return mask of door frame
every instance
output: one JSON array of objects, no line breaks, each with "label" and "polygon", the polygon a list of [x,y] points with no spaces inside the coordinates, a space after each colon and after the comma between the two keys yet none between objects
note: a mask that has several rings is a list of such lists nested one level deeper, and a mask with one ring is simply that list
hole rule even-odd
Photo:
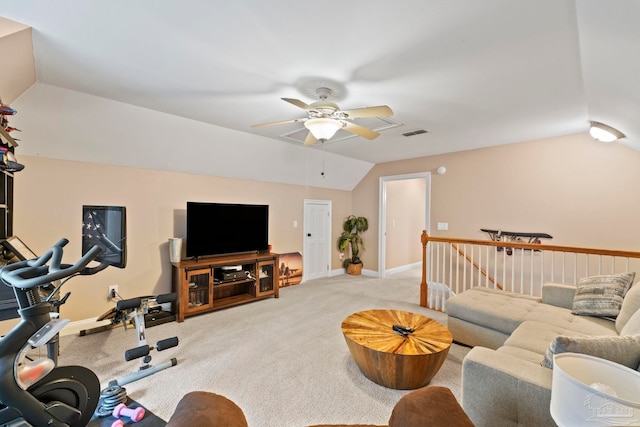
[{"label": "door frame", "polygon": [[303,275],[301,281],[305,283],[309,264],[309,260],[307,254],[311,252],[307,250],[307,223],[308,225],[307,216],[307,207],[312,204],[318,204],[327,206],[329,215],[326,220],[327,222],[326,226],[328,231],[325,243],[326,243],[326,252],[325,254],[327,258],[328,266],[326,273],[326,277],[329,277],[331,270],[331,245],[332,237],[331,239],[332,223],[332,200],[308,199],[304,199],[303,204],[303,225],[302,229],[303,243]]},{"label": "door frame", "polygon": [[[425,209],[425,223],[424,228],[430,234],[430,227],[431,183],[431,172],[421,172],[417,173],[388,176],[383,176],[379,178],[379,219],[378,242],[378,277],[386,277],[386,228],[387,206],[387,188],[386,184],[391,181],[405,180],[412,179],[423,178],[426,180]],[[416,236],[416,245],[419,240],[419,236]]]}]

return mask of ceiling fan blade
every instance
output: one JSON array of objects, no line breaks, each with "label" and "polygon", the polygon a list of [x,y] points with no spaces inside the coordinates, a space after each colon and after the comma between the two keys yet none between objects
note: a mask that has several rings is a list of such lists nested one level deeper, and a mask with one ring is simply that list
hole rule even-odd
[{"label": "ceiling fan blade", "polygon": [[305,110],[313,109],[312,108],[312,107],[301,100],[288,98],[281,98],[281,99],[294,105]]},{"label": "ceiling fan blade", "polygon": [[343,128],[345,130],[352,133],[370,140],[377,138],[380,134],[377,132],[367,128],[348,121],[344,121],[345,125]]},{"label": "ceiling fan blade", "polygon": [[303,122],[307,120],[307,118],[297,118],[299,119],[295,119],[280,121],[272,122],[260,124],[251,125],[251,127],[263,127],[267,126],[284,124],[291,123]]},{"label": "ceiling fan blade", "polygon": [[305,139],[304,144],[306,146],[315,144],[317,141],[317,139],[315,138],[311,132],[310,131]]},{"label": "ceiling fan blade", "polygon": [[393,111],[389,107],[385,105],[379,106],[358,108],[349,110],[344,110],[342,111],[347,117],[352,119],[356,118],[371,117],[378,117],[393,116]]}]

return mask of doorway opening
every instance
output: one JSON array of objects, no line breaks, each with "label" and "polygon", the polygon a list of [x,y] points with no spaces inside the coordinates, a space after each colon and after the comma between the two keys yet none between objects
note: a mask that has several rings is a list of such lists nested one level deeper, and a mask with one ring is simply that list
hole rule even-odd
[{"label": "doorway opening", "polygon": [[[411,266],[412,252],[418,250],[421,255],[420,236],[423,229],[429,232],[430,216],[431,172],[418,173],[380,177],[379,192],[378,275],[385,278],[388,273],[388,266],[392,270],[397,267]],[[417,262],[422,258],[416,258]]]}]

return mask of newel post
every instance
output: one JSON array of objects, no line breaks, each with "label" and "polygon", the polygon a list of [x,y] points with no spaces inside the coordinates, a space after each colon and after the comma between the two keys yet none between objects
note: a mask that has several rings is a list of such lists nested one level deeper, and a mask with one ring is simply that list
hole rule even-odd
[{"label": "newel post", "polygon": [[428,238],[427,230],[423,230],[421,235],[422,251],[422,281],[420,285],[420,306],[428,308],[428,284],[426,278],[426,258]]}]

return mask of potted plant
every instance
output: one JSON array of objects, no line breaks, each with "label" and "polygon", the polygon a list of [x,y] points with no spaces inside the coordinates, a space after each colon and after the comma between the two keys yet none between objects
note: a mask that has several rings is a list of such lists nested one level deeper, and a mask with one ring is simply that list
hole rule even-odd
[{"label": "potted plant", "polygon": [[359,275],[361,272],[363,264],[359,256],[360,248],[364,249],[364,242],[360,234],[368,230],[368,221],[366,217],[357,217],[354,215],[349,215],[345,220],[343,226],[343,231],[338,240],[338,249],[343,255],[345,251],[350,245],[351,257],[345,259],[343,264],[348,274]]}]

